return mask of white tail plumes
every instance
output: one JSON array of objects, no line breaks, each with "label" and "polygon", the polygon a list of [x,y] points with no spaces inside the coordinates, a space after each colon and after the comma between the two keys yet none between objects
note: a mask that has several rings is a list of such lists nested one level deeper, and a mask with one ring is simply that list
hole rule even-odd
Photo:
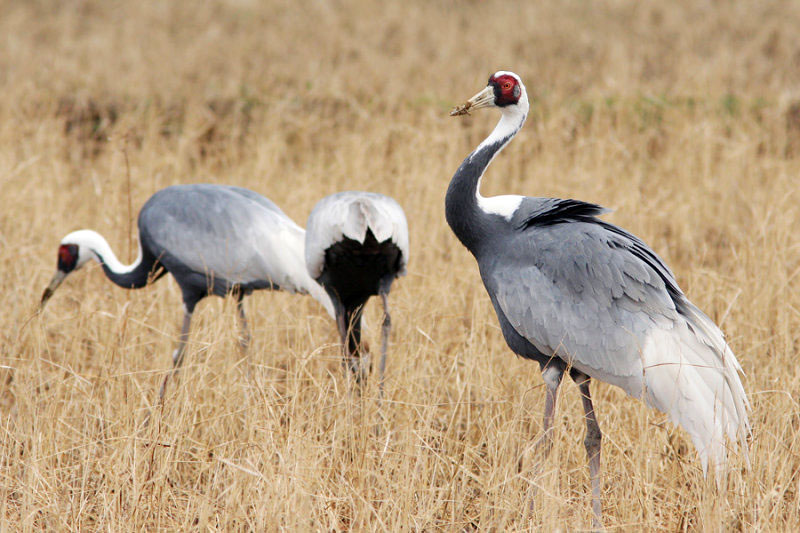
[{"label": "white tail plumes", "polygon": [[[713,464],[718,476],[722,476],[727,460],[727,441],[740,443],[748,465],[746,441],[750,428],[748,417],[749,404],[739,374],[741,368],[718,327],[698,309],[688,302],[681,316],[686,320],[675,323],[672,330],[658,328],[651,331],[642,350],[644,381],[644,400],[650,405],[669,415],[673,422],[683,427],[689,434],[699,454],[703,469],[707,473],[709,464]],[[641,388],[637,391],[624,387],[628,393],[635,396],[641,396]]]},{"label": "white tail plumes", "polygon": [[349,191],[345,191],[323,198],[314,208],[308,218],[305,248],[306,265],[312,278],[317,279],[322,272],[326,249],[344,237],[363,243],[369,229],[379,243],[391,239],[402,251],[400,275],[404,275],[409,253],[409,242],[406,217],[401,206],[393,199],[376,193]]}]

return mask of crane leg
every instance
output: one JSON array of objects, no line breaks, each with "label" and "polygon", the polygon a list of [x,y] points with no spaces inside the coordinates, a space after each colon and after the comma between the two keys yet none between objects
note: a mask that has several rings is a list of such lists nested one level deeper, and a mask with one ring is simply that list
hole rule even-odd
[{"label": "crane leg", "polygon": [[343,366],[347,379],[351,378],[348,373],[352,372],[357,382],[362,382],[366,378],[370,368],[368,355],[362,355],[361,336],[361,324],[363,305],[353,306],[346,306],[336,298],[332,298],[342,345]]},{"label": "crane leg", "polygon": [[600,478],[600,463],[602,434],[594,410],[590,392],[590,377],[572,368],[571,376],[579,387],[581,393],[587,428],[584,443],[588,458],[592,490],[593,529],[602,529],[602,512]]},{"label": "crane leg", "polygon": [[159,399],[163,401],[164,396],[167,384],[171,376],[177,373],[183,362],[188,339],[192,314],[186,307],[185,309],[183,323],[177,347],[174,351],[172,356],[173,360],[173,368],[165,377],[160,388]]},{"label": "crane leg", "polygon": [[242,356],[245,360],[246,370],[246,374],[245,378],[252,383],[253,383],[252,361],[251,361],[249,348],[251,340],[251,336],[243,303],[244,295],[240,293],[237,296],[237,308],[240,325],[239,345]]},{"label": "crane leg", "polygon": [[388,302],[388,296],[393,279],[393,277],[388,277],[381,280],[379,291],[382,300],[384,313],[384,317],[382,325],[382,334],[381,357],[379,367],[379,393],[382,398],[383,390],[385,370],[387,357],[389,338],[391,330],[391,320]]},{"label": "crane leg", "polygon": [[558,391],[564,372],[563,366],[554,361],[543,368],[542,373],[543,378],[546,388],[545,405],[543,421],[543,433],[536,443],[535,447],[543,453],[543,460],[547,458],[552,448],[553,440],[553,424]]},{"label": "crane leg", "polygon": [[351,313],[338,298],[332,295],[331,299],[333,302],[336,318],[337,326],[339,332],[342,349],[342,364],[346,379],[350,379],[350,372],[357,373],[358,368],[357,361],[353,361],[354,357],[350,345],[350,338],[353,325],[353,321]]},{"label": "crane leg", "polygon": [[343,360],[346,372],[347,371],[348,347],[348,327],[345,307],[335,296],[330,299],[332,300],[336,317],[337,328],[340,336]]},{"label": "crane leg", "polygon": [[[539,462],[533,473],[534,477],[538,477],[543,472],[546,461],[552,449],[553,441],[553,426],[558,390],[565,371],[565,365],[560,360],[554,359],[542,366],[542,375],[546,389],[545,404],[542,434],[532,446],[535,452],[540,452]],[[527,512],[532,513],[534,506],[534,500],[539,489],[534,486],[532,499],[528,502]],[[524,452],[518,463],[518,471],[523,472]]]},{"label": "crane leg", "polygon": [[353,308],[347,309],[345,313],[345,317],[344,321],[346,330],[345,351],[346,356],[345,365],[355,376],[357,383],[364,383],[368,377],[371,367],[371,361],[369,352],[365,350],[362,344],[361,336],[363,304]]},{"label": "crane leg", "polygon": [[241,331],[239,338],[239,344],[243,355],[247,355],[251,339],[248,323],[245,312],[243,302],[243,296],[237,297],[237,309],[239,317]]},{"label": "crane leg", "polygon": [[554,360],[547,364],[542,366],[542,375],[546,389],[545,404],[542,435],[520,456],[518,464],[518,471],[522,473],[524,457],[531,448],[536,452],[541,452],[541,461],[535,472],[537,476],[542,471],[544,463],[551,451],[553,442],[553,425],[558,389],[562,380],[564,372],[564,366],[560,362]]}]

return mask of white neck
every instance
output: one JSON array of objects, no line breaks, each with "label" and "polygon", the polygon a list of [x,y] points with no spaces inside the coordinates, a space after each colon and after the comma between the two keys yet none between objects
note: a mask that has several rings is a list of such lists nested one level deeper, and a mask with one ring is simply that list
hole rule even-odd
[{"label": "white neck", "polygon": [[[489,160],[484,170],[519,131],[522,127],[527,117],[528,103],[524,88],[519,104],[502,109],[503,113],[500,120],[492,132],[477,148],[473,153],[473,156],[483,149],[501,143]],[[476,196],[479,207],[486,213],[498,215],[510,219],[518,208],[524,197],[517,195],[504,195],[485,198],[481,195],[480,188],[483,176],[483,172],[477,181]]]},{"label": "white neck", "polygon": [[69,234],[62,240],[62,244],[78,244],[80,251],[79,264],[84,263],[90,257],[83,257],[84,251],[88,250],[96,261],[107,266],[110,271],[119,274],[125,274],[134,270],[142,262],[142,252],[140,243],[139,245],[139,251],[137,259],[131,265],[126,265],[122,264],[112,250],[110,246],[103,236],[92,230],[80,230]]},{"label": "white neck", "polygon": [[321,304],[329,315],[335,320],[336,317],[333,304],[328,294],[322,286],[309,276],[307,276],[309,281],[306,287],[310,296],[311,296]]},{"label": "white neck", "polygon": [[305,241],[306,231],[286,217],[282,223],[284,231],[273,232],[271,238],[275,239],[273,243],[276,248],[282,250],[278,262],[283,266],[275,266],[273,272],[281,276],[276,282],[286,291],[308,294],[320,303],[331,317],[335,319],[335,314],[332,301],[323,287],[312,278],[306,266],[305,251]]},{"label": "white neck", "polygon": [[527,117],[528,104],[526,98],[523,106],[523,101],[521,98],[518,104],[504,108],[501,108],[502,112],[501,118],[494,129],[490,134],[476,149],[473,154],[478,152],[483,148],[503,141],[503,145],[496,151],[495,156],[505,146],[522,127]]}]

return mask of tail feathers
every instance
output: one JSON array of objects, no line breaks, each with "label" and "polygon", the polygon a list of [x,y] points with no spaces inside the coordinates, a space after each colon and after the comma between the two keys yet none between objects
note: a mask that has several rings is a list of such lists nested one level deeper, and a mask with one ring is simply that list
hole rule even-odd
[{"label": "tail feathers", "polygon": [[748,411],[752,409],[739,376],[743,371],[740,364],[724,339],[724,335],[714,322],[699,309],[690,303],[687,310],[689,325],[693,327],[697,339],[710,349],[705,351],[715,357],[724,377],[726,386],[724,391],[731,396],[733,403],[725,402],[728,406],[733,405],[736,412],[731,414],[741,421],[737,436],[742,446],[745,458],[749,464],[749,459],[747,452],[746,439],[750,432],[750,424],[748,418]]},{"label": "tail feathers", "polygon": [[347,237],[358,241],[363,244],[368,229],[372,231],[377,241],[382,242],[393,237],[393,227],[390,219],[383,215],[376,206],[370,202],[361,200],[356,200],[350,204],[347,216],[342,227],[342,233]]},{"label": "tail feathers", "polygon": [[669,415],[670,419],[688,432],[699,454],[704,472],[713,464],[718,474],[722,473],[727,462],[727,440],[734,444],[740,442],[746,458],[746,438],[749,432],[748,410],[749,404],[738,373],[740,366],[718,329],[709,319],[701,314],[691,317],[687,323],[677,323],[672,330],[656,330],[651,332],[643,349],[644,381],[644,398],[648,404]]}]

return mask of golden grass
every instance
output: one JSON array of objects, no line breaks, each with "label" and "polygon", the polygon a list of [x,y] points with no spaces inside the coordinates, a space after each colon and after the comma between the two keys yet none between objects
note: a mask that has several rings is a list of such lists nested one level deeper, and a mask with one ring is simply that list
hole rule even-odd
[{"label": "golden grass", "polygon": [[[488,133],[497,117],[490,113],[452,120],[446,111],[480,89],[494,69],[512,69],[521,74],[535,100],[528,125],[486,176],[484,192],[574,197],[615,208],[607,218],[641,236],[670,264],[690,298],[721,324],[747,373],[745,380],[753,405],[752,470],[738,458],[723,490],[704,480],[689,439],[662,416],[605,384],[592,385],[605,440],[603,453],[605,525],[623,530],[797,530],[800,526],[800,373],[797,356],[800,333],[800,218],[797,177],[800,173],[800,5],[795,2],[530,2],[281,2],[159,2],[44,1],[0,3],[0,178],[3,184],[0,224],[2,314],[0,318],[0,530],[504,530],[589,528],[591,517],[581,409],[575,386],[567,382],[560,395],[555,448],[542,476],[517,472],[518,457],[540,432],[543,392],[537,366],[516,358],[506,347],[472,259],[452,235],[442,216],[444,192],[461,159]],[[95,266],[70,277],[42,316],[30,318],[53,269],[57,242],[69,231],[87,226],[104,233],[124,261],[134,258],[130,223],[147,197],[166,185],[202,181],[245,185],[273,199],[301,224],[319,197],[342,189],[367,189],[395,196],[409,216],[412,250],[409,272],[393,289],[394,328],[385,405],[378,408],[374,386],[358,397],[341,374],[334,326],[313,300],[260,292],[246,301],[253,331],[254,384],[247,381],[236,347],[234,308],[228,300],[208,299],[198,307],[186,367],[161,409],[155,401],[180,322],[180,297],[172,280],[136,292],[115,288]]]}]

